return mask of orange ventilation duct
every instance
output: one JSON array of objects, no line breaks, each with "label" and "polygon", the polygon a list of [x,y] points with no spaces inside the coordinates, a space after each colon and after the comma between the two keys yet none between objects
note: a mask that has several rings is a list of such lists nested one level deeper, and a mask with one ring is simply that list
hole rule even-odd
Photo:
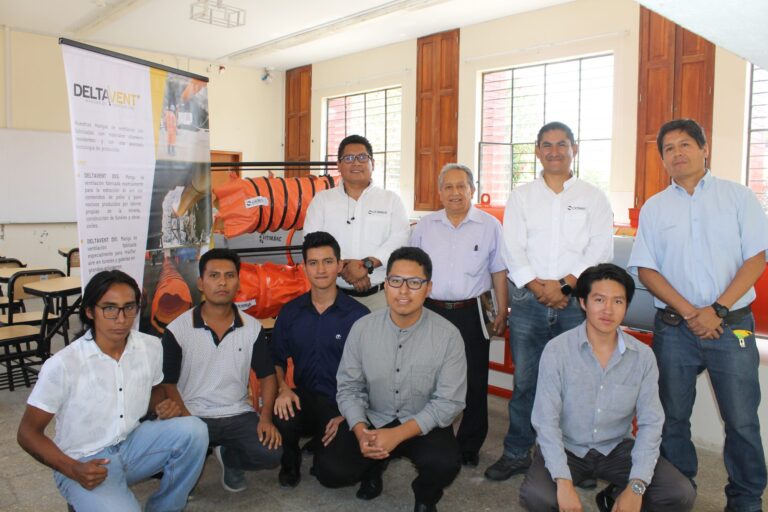
[{"label": "orange ventilation duct", "polygon": [[304,272],[303,266],[281,265],[269,262],[260,265],[242,262],[240,272],[240,288],[235,298],[236,303],[240,309],[257,318],[266,318],[276,316],[284,304],[309,290],[310,284]]},{"label": "orange ventilation duct", "polygon": [[163,268],[161,272],[153,298],[150,322],[161,335],[169,323],[193,306],[190,289],[169,258],[166,257],[163,263]]}]

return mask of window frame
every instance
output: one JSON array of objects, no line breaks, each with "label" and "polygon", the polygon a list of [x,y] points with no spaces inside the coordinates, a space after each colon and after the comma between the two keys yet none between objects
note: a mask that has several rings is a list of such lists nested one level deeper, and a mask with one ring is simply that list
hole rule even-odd
[{"label": "window frame", "polygon": [[768,69],[761,68],[750,62],[749,71],[749,79],[748,106],[746,114],[747,119],[746,140],[746,155],[744,181],[744,185],[755,193],[759,200],[761,195],[765,196],[767,200],[765,204],[761,201],[764,210],[768,213],[768,193],[758,195],[750,185],[751,158],[752,150],[752,142],[753,132],[763,132],[768,133],[768,128],[753,129],[753,120],[755,73],[756,70],[766,73],[766,79],[768,82]]}]

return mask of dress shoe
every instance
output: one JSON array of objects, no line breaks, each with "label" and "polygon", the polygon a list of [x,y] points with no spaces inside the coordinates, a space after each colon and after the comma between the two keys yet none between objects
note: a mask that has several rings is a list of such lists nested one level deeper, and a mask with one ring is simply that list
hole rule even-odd
[{"label": "dress shoe", "polygon": [[479,463],[479,454],[476,452],[468,452],[462,452],[462,464],[466,466],[476,467]]},{"label": "dress shoe", "polygon": [[356,494],[357,498],[364,500],[371,500],[379,496],[383,489],[383,481],[381,475],[371,478],[362,480],[359,488]]},{"label": "dress shoe", "polygon": [[422,503],[416,502],[414,508],[414,512],[437,512],[437,510],[436,505],[427,505]]},{"label": "dress shoe", "polygon": [[490,480],[499,481],[507,480],[513,475],[525,472],[530,467],[532,460],[530,454],[529,454],[522,458],[512,458],[503,455],[501,458],[485,470],[485,477]]},{"label": "dress shoe", "polygon": [[596,496],[596,503],[598,508],[600,512],[610,512],[612,509],[615,502],[614,496],[617,489],[615,485],[609,484],[606,488],[599,492]]},{"label": "dress shoe", "polygon": [[300,471],[300,467],[295,465],[284,467],[281,467],[278,477],[279,483],[282,487],[295,487],[299,484],[301,477]]}]

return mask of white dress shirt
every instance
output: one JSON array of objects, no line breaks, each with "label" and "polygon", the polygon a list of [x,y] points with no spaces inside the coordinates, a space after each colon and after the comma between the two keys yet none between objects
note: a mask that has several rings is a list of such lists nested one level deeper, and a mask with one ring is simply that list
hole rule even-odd
[{"label": "white dress shirt", "polygon": [[136,331],[130,332],[125,349],[119,361],[107,356],[97,345],[89,332],[54,355],[44,363],[37,382],[26,403],[54,415],[56,420],[55,444],[67,455],[75,459],[80,459],[123,441],[139,424],[139,419],[147,413],[152,387],[162,382],[162,346],[158,338]]},{"label": "white dress shirt", "polygon": [[[323,231],[330,233],[340,245],[342,259],[360,259],[373,256],[382,262],[382,266],[376,268],[370,278],[371,286],[382,284],[386,276],[386,265],[390,255],[397,248],[407,244],[409,233],[409,224],[405,208],[399,196],[393,192],[371,185],[364,190],[357,201],[346,194],[343,183],[337,187],[319,192],[310,203],[304,223],[304,233]],[[339,276],[337,285],[348,290],[353,288]]]},{"label": "white dress shirt", "polygon": [[518,287],[522,287],[536,278],[557,280],[569,274],[578,277],[587,267],[613,260],[613,214],[607,197],[601,190],[575,177],[571,177],[565,182],[563,191],[559,193],[552,192],[541,175],[536,180],[513,189],[506,206],[503,227],[508,262],[509,278]]}]

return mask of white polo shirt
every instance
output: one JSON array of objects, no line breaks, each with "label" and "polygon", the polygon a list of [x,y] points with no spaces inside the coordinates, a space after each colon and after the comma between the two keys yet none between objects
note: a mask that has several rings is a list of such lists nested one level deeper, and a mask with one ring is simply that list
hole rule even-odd
[{"label": "white polo shirt", "polygon": [[513,189],[509,197],[505,211],[503,229],[510,280],[519,288],[536,278],[557,280],[569,274],[578,277],[587,267],[613,260],[613,213],[606,195],[598,188],[575,177],[566,180],[563,192],[556,193],[549,188],[540,173],[536,180]]},{"label": "white polo shirt", "polygon": [[[330,233],[340,245],[342,259],[360,259],[373,256],[382,262],[382,266],[376,268],[370,278],[372,287],[381,284],[386,276],[386,265],[390,255],[394,250],[407,244],[409,233],[409,223],[406,210],[400,197],[393,192],[371,185],[364,190],[358,200],[353,199],[347,195],[342,184],[334,188],[322,191],[315,196],[309,206],[304,225],[304,233],[323,231]],[[340,288],[353,289],[350,285],[339,276],[337,283]]]},{"label": "white polo shirt", "polygon": [[130,331],[125,350],[118,362],[102,352],[93,339],[90,332],[55,354],[44,363],[37,382],[27,401],[29,405],[55,415],[56,427],[54,442],[66,454],[75,459],[80,459],[123,441],[139,425],[139,419],[147,413],[152,387],[162,382],[162,346],[158,338],[136,331]]}]

